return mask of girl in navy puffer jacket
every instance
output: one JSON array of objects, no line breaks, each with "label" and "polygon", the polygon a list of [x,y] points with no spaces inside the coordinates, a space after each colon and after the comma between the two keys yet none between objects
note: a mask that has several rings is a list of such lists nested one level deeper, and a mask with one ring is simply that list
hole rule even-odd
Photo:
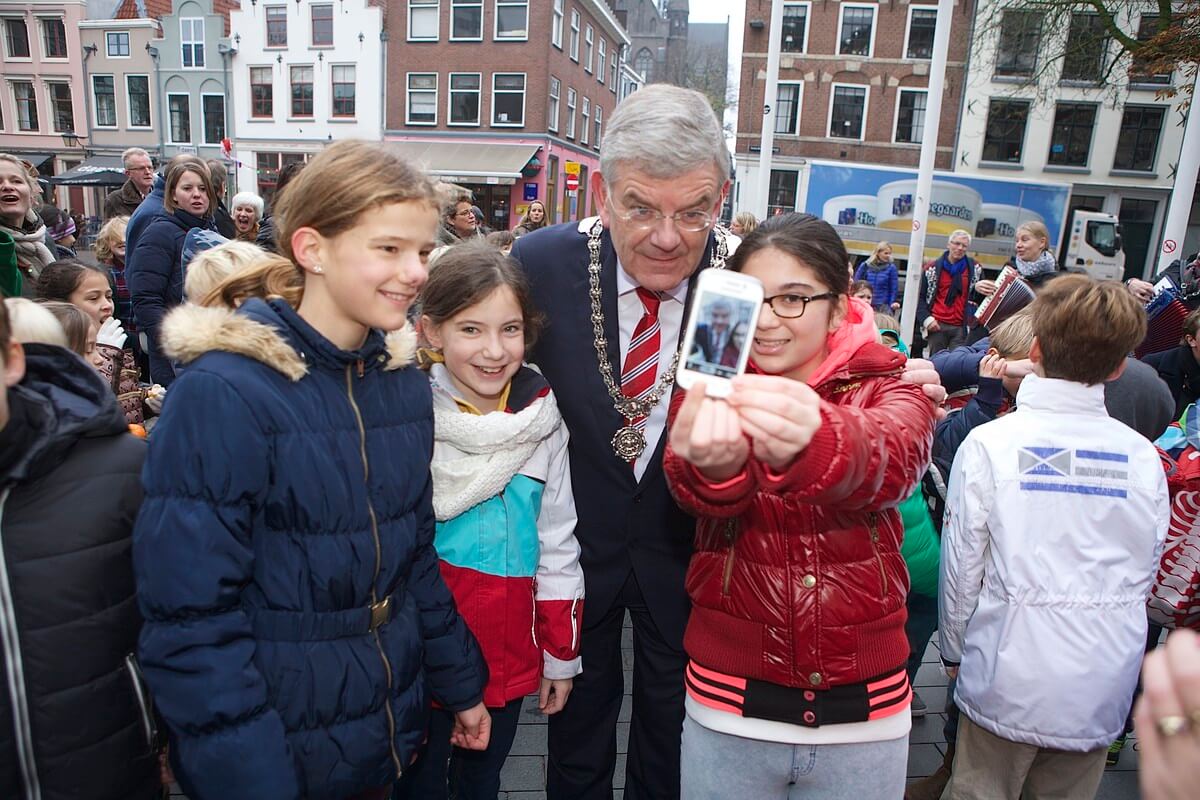
[{"label": "girl in navy puffer jacket", "polygon": [[482,702],[487,669],[438,571],[428,465],[433,443],[429,381],[410,364],[416,338],[404,328],[407,309],[423,282],[438,220],[431,186],[420,173],[379,146],[346,140],[324,150],[279,200],[281,260],[270,256],[252,275],[237,274],[226,283],[273,299],[247,299],[238,309],[181,307],[164,325],[164,345],[171,358],[190,364],[170,392],[143,473],[146,495],[133,540],[140,606],[146,621],[139,647],[144,673],[170,730],[174,773],[192,800],[283,798],[383,798],[410,763],[425,733],[430,692],[457,716],[451,739],[460,747],[486,748],[490,721]]}]

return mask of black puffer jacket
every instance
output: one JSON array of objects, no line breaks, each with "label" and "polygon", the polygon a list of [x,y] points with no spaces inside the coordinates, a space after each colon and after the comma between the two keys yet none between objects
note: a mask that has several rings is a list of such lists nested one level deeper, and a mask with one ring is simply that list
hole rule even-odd
[{"label": "black puffer jacket", "polygon": [[26,378],[8,392],[11,420],[0,432],[0,687],[0,797],[12,800],[40,797],[44,800],[138,800],[155,796],[159,781],[149,712],[127,656],[135,650],[141,621],[136,603],[131,554],[131,531],[142,497],[140,471],[145,455],[144,443],[129,435],[125,419],[110,389],[88,365],[64,349],[43,345],[28,345]]}]

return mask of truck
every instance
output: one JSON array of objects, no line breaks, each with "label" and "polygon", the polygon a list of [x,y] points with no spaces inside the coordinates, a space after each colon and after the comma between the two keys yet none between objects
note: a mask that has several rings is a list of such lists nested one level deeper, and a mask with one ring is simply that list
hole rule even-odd
[{"label": "truck", "polygon": [[[985,178],[935,171],[922,261],[938,257],[945,249],[950,234],[961,229],[973,235],[970,252],[992,275],[1011,258],[1017,225],[1032,220],[1044,223],[1049,233],[1049,246],[1063,269],[1086,272],[1100,279],[1120,279],[1125,263],[1116,216],[1101,212],[1070,209],[1070,184],[1009,178]],[[917,170],[809,159],[799,167],[795,208],[822,218],[834,226],[852,255],[870,257],[879,241],[889,241],[895,259],[907,261],[917,182]]]}]

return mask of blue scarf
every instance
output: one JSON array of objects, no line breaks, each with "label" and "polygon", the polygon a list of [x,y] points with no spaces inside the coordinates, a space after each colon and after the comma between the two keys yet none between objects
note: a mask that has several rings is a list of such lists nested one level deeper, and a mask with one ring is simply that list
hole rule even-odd
[{"label": "blue scarf", "polygon": [[956,263],[950,263],[948,251],[946,251],[941,258],[942,268],[949,274],[951,279],[945,302],[947,306],[953,307],[964,288],[960,279],[970,262],[966,255]]}]

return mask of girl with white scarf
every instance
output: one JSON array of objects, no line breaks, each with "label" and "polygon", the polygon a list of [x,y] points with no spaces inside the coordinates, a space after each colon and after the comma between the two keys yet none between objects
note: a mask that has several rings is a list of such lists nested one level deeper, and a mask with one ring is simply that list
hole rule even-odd
[{"label": "girl with white scarf", "polygon": [[46,228],[35,207],[40,197],[40,190],[25,164],[18,157],[0,152],[0,294],[7,296],[31,296],[32,290],[41,269],[56,259],[46,243]]}]

